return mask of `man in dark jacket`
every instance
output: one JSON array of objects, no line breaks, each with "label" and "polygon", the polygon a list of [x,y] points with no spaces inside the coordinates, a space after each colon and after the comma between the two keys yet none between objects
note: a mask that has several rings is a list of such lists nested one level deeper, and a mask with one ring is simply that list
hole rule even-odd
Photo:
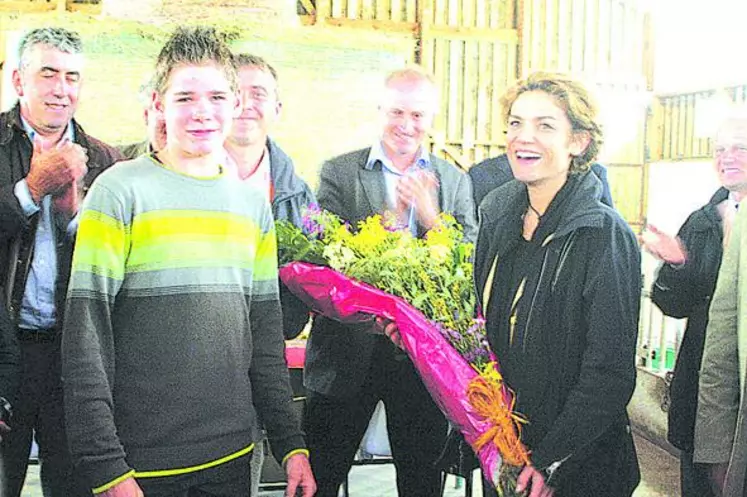
[{"label": "man in dark jacket", "polygon": [[[260,192],[264,192],[272,206],[274,218],[291,222],[297,226],[301,226],[303,208],[316,201],[307,184],[295,173],[293,161],[268,135],[279,116],[282,104],[279,97],[277,72],[268,62],[258,56],[242,53],[235,56],[242,99],[242,113],[235,119],[225,147],[236,168],[236,172],[241,179],[256,186]],[[297,335],[309,320],[308,309],[295,298],[281,282],[280,292],[283,315],[283,327],[286,337]],[[258,494],[262,466],[265,458],[263,444],[256,444],[251,461],[252,473],[252,497]]]},{"label": "man in dark jacket", "polygon": [[[505,153],[495,157],[489,158],[473,166],[469,169],[468,173],[472,180],[474,198],[476,209],[488,193],[514,178],[508,159]],[[607,172],[605,167],[598,163],[592,163],[591,169],[597,177],[601,180],[603,188],[601,201],[608,206],[613,207],[613,203],[607,178]]]},{"label": "man in dark jacket", "polygon": [[[409,359],[384,336],[376,334],[373,325],[348,325],[318,316],[314,320],[307,352],[304,377],[307,394],[305,422],[313,470],[317,479],[319,497],[335,497],[350,468],[356,451],[378,402],[383,401],[387,411],[387,429],[397,469],[398,495],[410,497],[431,497],[440,494],[440,475],[434,465],[446,436],[446,420],[430,397]],[[437,107],[437,90],[433,79],[419,68],[394,71],[387,79],[379,109],[383,126],[381,137],[371,147],[347,153],[325,162],[321,169],[318,196],[320,205],[355,226],[362,220],[385,211],[393,212],[401,224],[418,236],[423,236],[436,223],[439,212],[451,213],[464,228],[465,239],[474,240],[476,228],[469,178],[454,166],[428,153],[424,141]]]},{"label": "man in dark jacket", "polygon": [[20,101],[11,111],[0,114],[0,262],[0,290],[4,305],[0,315],[0,327],[4,327],[2,316],[6,313],[14,336],[7,342],[12,349],[16,338],[20,353],[20,389],[0,393],[8,396],[14,414],[1,446],[5,475],[3,497],[19,497],[24,482],[33,435],[39,446],[42,485],[46,497],[90,495],[90,490],[74,477],[64,428],[60,360],[60,345],[63,304],[67,289],[78,210],[83,193],[99,173],[120,157],[115,150],[86,134],[73,117],[78,101],[83,63],[81,42],[77,33],[55,28],[39,28],[31,31],[22,38],[19,48],[19,66],[13,72],[13,84]]},{"label": "man in dark jacket", "polygon": [[702,466],[693,464],[693,439],[698,397],[699,371],[701,364],[710,304],[715,289],[723,252],[738,204],[747,192],[747,157],[743,151],[747,145],[744,134],[747,118],[727,120],[719,130],[714,148],[715,153],[714,166],[722,187],[717,190],[708,203],[690,215],[680,229],[676,237],[669,236],[650,224],[643,236],[643,247],[662,262],[652,292],[653,301],[666,315],[677,318],[688,318],[687,326],[680,346],[671,387],[671,402],[668,414],[668,441],[681,450],[681,488],[683,497],[708,497],[713,495],[706,472]]}]

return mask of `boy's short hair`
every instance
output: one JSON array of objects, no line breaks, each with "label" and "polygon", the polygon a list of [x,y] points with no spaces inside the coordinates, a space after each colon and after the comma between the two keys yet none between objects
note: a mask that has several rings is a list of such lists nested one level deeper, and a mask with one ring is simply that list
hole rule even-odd
[{"label": "boy's short hair", "polygon": [[153,81],[154,90],[162,96],[167,87],[170,75],[173,69],[181,65],[193,65],[198,66],[213,63],[223,69],[232,90],[236,91],[238,87],[238,78],[233,55],[225,42],[214,27],[195,26],[193,27],[180,27],[176,29],[159,53],[156,64]]}]

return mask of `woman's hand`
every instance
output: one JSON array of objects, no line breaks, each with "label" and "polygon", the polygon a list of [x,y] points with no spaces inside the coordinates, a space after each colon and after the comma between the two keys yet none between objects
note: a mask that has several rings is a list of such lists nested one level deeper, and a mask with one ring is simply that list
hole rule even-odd
[{"label": "woman's hand", "polygon": [[520,493],[529,490],[527,497],[552,497],[554,494],[554,490],[546,484],[545,479],[543,474],[531,465],[526,465],[522,470],[518,477],[516,490]]},{"label": "woman's hand", "polygon": [[382,333],[388,337],[395,345],[401,349],[404,349],[401,337],[399,331],[398,327],[395,322],[385,318],[377,317],[375,321],[375,327],[377,331]]}]

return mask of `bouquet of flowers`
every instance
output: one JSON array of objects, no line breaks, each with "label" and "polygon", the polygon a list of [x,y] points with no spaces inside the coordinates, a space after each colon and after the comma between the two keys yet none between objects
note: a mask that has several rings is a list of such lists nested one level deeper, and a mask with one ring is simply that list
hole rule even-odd
[{"label": "bouquet of flowers", "polygon": [[403,346],[436,403],[473,449],[486,477],[504,497],[516,496],[516,479],[521,468],[529,462],[528,452],[520,441],[521,417],[513,412],[513,395],[503,381],[496,358],[490,350],[486,337],[484,320],[476,316],[476,301],[472,277],[472,244],[462,242],[462,229],[451,216],[442,214],[437,225],[422,239],[414,238],[409,230],[398,227],[393,217],[376,215],[362,221],[355,232],[338,217],[311,205],[305,212],[303,230],[281,220],[277,225],[281,278],[288,288],[319,314],[349,323],[372,315],[392,320],[397,324]]}]

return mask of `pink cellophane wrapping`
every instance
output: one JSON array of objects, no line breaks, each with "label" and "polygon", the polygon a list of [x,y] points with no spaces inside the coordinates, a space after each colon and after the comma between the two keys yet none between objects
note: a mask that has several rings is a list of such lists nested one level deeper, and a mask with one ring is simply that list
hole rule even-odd
[{"label": "pink cellophane wrapping", "polygon": [[[476,413],[468,401],[466,393],[468,384],[477,376],[477,372],[441,334],[437,328],[419,311],[402,299],[350,278],[330,268],[301,262],[294,262],[280,268],[280,277],[288,288],[315,311],[330,318],[345,322],[360,322],[366,314],[390,319],[397,324],[404,348],[434,400],[450,421],[463,435],[466,441],[473,447],[476,440],[491,427],[490,422]],[[476,455],[484,473],[496,486],[501,459],[497,448],[491,443],[486,443]]]}]

